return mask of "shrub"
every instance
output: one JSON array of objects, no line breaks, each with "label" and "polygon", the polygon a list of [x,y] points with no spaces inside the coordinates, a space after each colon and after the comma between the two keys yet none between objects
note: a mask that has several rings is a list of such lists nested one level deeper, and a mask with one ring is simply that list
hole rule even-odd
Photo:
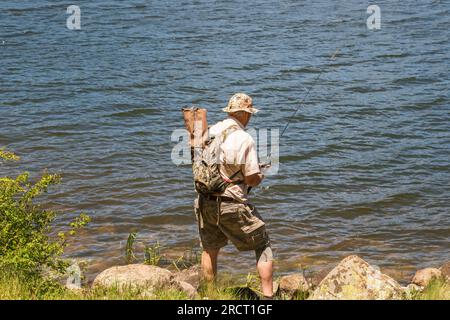
[{"label": "shrub", "polygon": [[[44,173],[36,183],[32,184],[29,180],[29,173],[23,173],[15,178],[5,177],[0,177],[0,268],[17,270],[36,273],[46,269],[58,271],[63,271],[68,264],[61,257],[70,240],[77,232],[81,228],[89,222],[90,218],[86,214],[81,214],[70,223],[70,228],[55,235],[52,225],[56,216],[54,211],[48,210],[33,202],[36,198],[46,192],[49,187],[60,182],[60,176],[54,174]],[[0,160],[18,160],[18,156],[0,149]]]}]

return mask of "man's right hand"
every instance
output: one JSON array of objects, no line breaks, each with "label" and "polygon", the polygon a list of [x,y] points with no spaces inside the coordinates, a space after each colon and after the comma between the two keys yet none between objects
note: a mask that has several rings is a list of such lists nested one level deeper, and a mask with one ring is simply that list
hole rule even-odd
[{"label": "man's right hand", "polygon": [[254,174],[249,176],[245,176],[244,179],[244,183],[252,187],[254,187],[260,184],[264,178],[264,175],[260,173],[256,173]]}]

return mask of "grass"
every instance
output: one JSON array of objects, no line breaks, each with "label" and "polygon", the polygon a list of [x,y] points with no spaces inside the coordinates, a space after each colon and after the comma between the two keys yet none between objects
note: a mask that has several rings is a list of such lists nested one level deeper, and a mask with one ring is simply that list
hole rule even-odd
[{"label": "grass", "polygon": [[[138,288],[127,288],[120,290],[117,288],[86,288],[76,291],[72,291],[55,281],[45,280],[35,275],[28,275],[21,273],[15,273],[8,271],[2,271],[0,274],[0,300],[150,300],[184,300],[188,298],[185,293],[175,289],[163,289],[154,291],[151,295],[147,294],[145,290]],[[249,275],[246,280],[237,278],[233,276],[224,274],[214,283],[202,283],[198,291],[198,295],[195,299],[220,300],[251,300],[256,299],[255,291],[259,286],[259,280],[253,275]],[[422,292],[416,291],[408,299],[415,300],[450,300],[450,283],[441,279],[434,279]],[[296,300],[304,300],[308,295],[300,294],[293,298]]]},{"label": "grass", "polygon": [[[63,285],[54,280],[46,280],[41,277],[34,274],[26,274],[22,272],[13,272],[9,270],[0,270],[0,300],[186,300],[187,296],[184,292],[170,288],[156,290],[149,295],[144,288],[120,288],[84,288],[80,290],[73,291],[68,289]],[[220,300],[247,300],[251,298],[245,294],[245,291],[249,292],[247,284],[242,284],[239,279],[230,275],[224,274],[214,283],[202,283],[198,291],[198,295],[195,299]]]},{"label": "grass", "polygon": [[[125,288],[93,288],[87,287],[76,291],[70,290],[55,280],[46,279],[41,276],[17,271],[13,272],[9,269],[0,269],[0,300],[150,300],[188,300],[186,293],[173,288],[161,289],[149,292],[142,288],[129,287]],[[213,283],[201,283],[197,293],[196,299],[219,300],[254,300],[261,296],[260,287],[260,278],[255,274],[249,273],[246,277],[227,274],[223,274]],[[200,260],[200,252],[192,248],[175,260],[169,261],[161,252],[161,245],[157,242],[153,245],[146,245],[144,249],[144,263],[157,266],[165,265],[178,271],[198,264]],[[435,278],[423,291],[414,291],[405,296],[404,299],[415,300],[450,300],[450,282]],[[125,259],[127,263],[132,263],[137,261],[133,248],[137,234],[132,232],[128,238],[125,250]],[[298,300],[304,300],[308,298],[309,292],[299,292],[291,299]],[[279,295],[277,299],[285,299],[290,297]]]},{"label": "grass", "polygon": [[436,279],[432,280],[428,286],[420,293],[415,297],[418,300],[450,300],[450,282],[445,280],[441,278],[442,279]]},{"label": "grass", "polygon": [[20,273],[14,273],[6,271],[0,273],[0,300],[145,300],[149,299],[158,300],[182,300],[187,298],[186,293],[173,289],[156,290],[151,296],[145,294],[145,290],[138,288],[128,288],[120,290],[117,288],[87,288],[76,291],[69,290],[62,285],[54,281],[46,280],[34,275],[27,275]]}]

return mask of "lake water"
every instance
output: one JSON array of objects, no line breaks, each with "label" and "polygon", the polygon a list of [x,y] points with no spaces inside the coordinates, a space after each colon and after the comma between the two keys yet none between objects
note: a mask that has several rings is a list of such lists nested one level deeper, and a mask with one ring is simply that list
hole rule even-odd
[{"label": "lake water", "polygon": [[[250,93],[261,110],[249,125],[255,128],[282,129],[310,87],[311,91],[280,141],[280,170],[252,192],[253,201],[266,221],[276,255],[278,272],[291,272],[303,267],[317,269],[335,264],[346,255],[357,254],[399,279],[407,279],[416,268],[439,265],[450,258],[450,104],[449,1],[377,1],[381,11],[381,30],[369,30],[366,24],[367,1],[152,1],[74,1],[81,9],[81,31],[66,28],[67,1],[26,1],[0,2],[0,144],[22,156],[20,164],[1,164],[0,175],[12,175],[27,169],[35,178],[46,168],[63,176],[63,184],[51,189],[45,200],[60,213],[57,226],[65,225],[75,213],[84,211],[94,219],[70,252],[70,256],[89,259],[91,276],[105,267],[123,262],[123,248],[129,232],[137,231],[139,244],[152,244],[159,240],[166,254],[174,258],[193,246],[198,248],[197,231],[192,206],[194,195],[190,166],[176,166],[171,162],[172,131],[183,127],[180,110],[182,106],[194,104],[207,108],[210,124],[225,116],[220,110],[234,92]],[[241,273],[254,270],[253,253],[240,254],[230,245],[225,250],[219,266],[222,271]],[[340,52],[334,61],[329,58],[338,48]]]}]

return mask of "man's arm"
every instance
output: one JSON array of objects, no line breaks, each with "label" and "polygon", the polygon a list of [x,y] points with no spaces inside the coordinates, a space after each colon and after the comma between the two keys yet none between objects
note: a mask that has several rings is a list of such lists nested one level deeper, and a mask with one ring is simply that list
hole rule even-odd
[{"label": "man's arm", "polygon": [[252,187],[255,187],[261,183],[264,177],[264,175],[260,173],[256,173],[249,176],[245,176],[244,179],[244,183]]},{"label": "man's arm", "polygon": [[261,167],[258,162],[258,157],[255,144],[252,138],[248,138],[252,140],[250,140],[246,149],[245,150],[244,157],[245,161],[243,166],[241,170],[244,177],[244,183],[249,186],[254,187],[260,184],[264,177],[264,176],[261,172]]}]

